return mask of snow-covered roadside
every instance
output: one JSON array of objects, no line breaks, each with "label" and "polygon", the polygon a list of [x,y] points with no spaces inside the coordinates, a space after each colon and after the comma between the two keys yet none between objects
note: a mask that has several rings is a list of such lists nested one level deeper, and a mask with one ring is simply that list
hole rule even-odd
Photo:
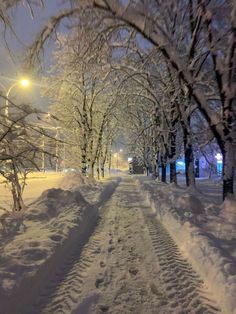
[{"label": "snow-covered roadside", "polygon": [[[42,194],[42,192],[48,189],[54,188],[58,188],[59,183],[65,174],[61,172],[33,172],[28,174],[25,187],[24,188],[23,196],[26,207]],[[10,186],[4,183],[4,179],[0,174],[0,206],[10,211],[11,211],[12,207],[12,195]],[[0,216],[1,214],[1,208],[0,210]]]},{"label": "snow-covered roadside", "polygon": [[[195,269],[208,285],[225,314],[236,314],[236,258],[235,254],[236,224],[236,210],[235,201],[227,201],[221,208],[217,205],[208,203],[205,197],[196,191],[192,191],[180,188],[170,185],[162,184],[154,181],[146,180],[142,177],[137,177],[137,181],[141,189],[145,192],[153,210],[154,215],[160,220],[170,233],[184,253],[185,253]],[[224,244],[227,239],[228,247]]]},{"label": "snow-covered roadside", "polygon": [[[7,218],[7,228],[4,233],[0,228],[0,301],[2,313],[21,313],[20,309],[24,309],[24,303],[34,300],[35,295],[39,293],[41,288],[45,283],[46,279],[50,278],[52,274],[56,272],[57,268],[62,262],[66,260],[69,251],[76,247],[81,246],[86,242],[96,223],[98,216],[98,208],[114,190],[118,184],[118,180],[110,180],[106,181],[102,184],[97,184],[94,182],[80,182],[80,177],[75,175],[62,180],[60,189],[51,189],[44,192],[35,202],[30,205],[26,212]],[[10,304],[12,310],[7,310]],[[89,194],[92,189],[93,195]],[[68,181],[71,185],[69,188]],[[14,310],[12,307],[14,303]]]}]

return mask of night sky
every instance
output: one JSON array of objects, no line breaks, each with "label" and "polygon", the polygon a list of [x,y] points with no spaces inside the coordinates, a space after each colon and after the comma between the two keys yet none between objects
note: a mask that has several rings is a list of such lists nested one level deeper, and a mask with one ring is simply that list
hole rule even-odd
[{"label": "night sky", "polygon": [[[14,80],[21,75],[22,71],[20,63],[24,55],[28,45],[32,43],[35,37],[42,27],[47,21],[50,16],[57,14],[58,11],[66,7],[66,5],[61,3],[63,1],[57,0],[46,0],[44,8],[40,7],[34,7],[34,18],[32,19],[28,8],[21,5],[17,6],[17,8],[13,10],[12,14],[13,18],[13,28],[16,35],[8,29],[6,36],[6,41],[4,39],[4,30],[3,25],[0,25],[0,43],[1,41],[0,50],[0,70],[1,82],[7,87],[11,85],[11,80]],[[45,57],[46,55],[46,64],[50,64],[50,54],[53,48],[53,43],[51,43],[46,46]],[[38,95],[37,90],[31,88],[30,98],[33,94]],[[6,42],[10,50],[12,55],[11,58],[7,47]]]}]

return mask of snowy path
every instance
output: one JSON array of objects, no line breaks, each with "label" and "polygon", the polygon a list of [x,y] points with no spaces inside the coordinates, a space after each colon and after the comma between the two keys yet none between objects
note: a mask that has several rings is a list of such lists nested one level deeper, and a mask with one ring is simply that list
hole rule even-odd
[{"label": "snowy path", "polygon": [[98,225],[83,250],[79,248],[68,256],[67,263],[62,266],[54,281],[47,284],[35,304],[29,308],[28,314],[43,313],[47,314],[54,313],[92,314],[105,313],[111,313],[115,314],[126,313],[140,314],[145,313],[149,314],[156,313],[163,314],[220,313],[215,307],[210,295],[201,280],[181,254],[178,248],[162,225],[152,218],[149,206],[131,177],[126,177],[122,181],[110,199],[101,210]]}]

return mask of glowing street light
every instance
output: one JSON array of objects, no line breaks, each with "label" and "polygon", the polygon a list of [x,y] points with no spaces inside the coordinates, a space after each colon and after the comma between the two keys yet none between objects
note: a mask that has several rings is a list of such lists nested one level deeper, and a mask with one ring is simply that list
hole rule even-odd
[{"label": "glowing street light", "polygon": [[20,80],[20,83],[22,87],[28,87],[30,85],[30,81],[27,79],[24,78]]}]

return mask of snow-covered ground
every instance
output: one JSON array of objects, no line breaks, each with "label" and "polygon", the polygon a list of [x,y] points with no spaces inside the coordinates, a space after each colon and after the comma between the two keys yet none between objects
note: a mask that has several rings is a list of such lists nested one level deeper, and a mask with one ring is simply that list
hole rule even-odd
[{"label": "snow-covered ground", "polygon": [[137,176],[136,178],[140,184],[140,188],[146,192],[146,195],[151,204],[156,217],[161,221],[171,234],[197,271],[208,284],[217,298],[220,302],[226,313],[236,313],[236,302],[235,298],[236,292],[236,203],[233,199],[227,200],[222,204],[220,203],[222,186],[220,181],[202,180],[198,180],[197,185],[197,190],[195,190],[184,187],[183,183],[179,186],[163,184],[152,180],[146,177]]},{"label": "snow-covered ground", "polygon": [[[19,302],[23,305],[22,295],[29,296],[31,288],[30,284],[33,277],[39,287],[52,269],[56,268],[58,260],[62,258],[78,236],[81,244],[86,241],[96,222],[98,215],[98,208],[106,199],[110,194],[116,185],[116,180],[105,181],[103,184],[99,184],[94,181],[82,178],[80,174],[70,174],[58,180],[58,176],[52,180],[45,180],[45,184],[39,187],[36,192],[31,192],[34,199],[40,189],[47,188],[55,182],[58,188],[52,188],[43,192],[41,196],[28,206],[27,210],[10,215],[6,214],[1,215],[0,238],[0,300],[1,308],[7,307],[11,299],[15,306],[10,310],[0,310],[0,313],[12,313],[15,311],[19,313],[17,309]],[[37,184],[41,180],[37,178]],[[29,186],[33,187],[30,182]]]},{"label": "snow-covered ground", "polygon": [[[11,270],[6,264],[0,275],[3,279],[11,275],[11,284],[20,284],[18,289],[13,290],[9,283],[4,285],[6,292],[11,292],[10,297],[1,298],[1,308],[5,314],[53,314],[57,313],[90,314],[110,313],[115,314],[125,313],[172,314],[220,313],[208,288],[194,271],[191,266],[175,244],[167,232],[153,216],[149,202],[141,192],[133,177],[123,177],[117,188],[118,180],[109,181],[102,185],[92,182],[85,182],[93,193],[94,197],[92,202],[92,192],[87,195],[94,206],[88,205],[78,187],[82,182],[80,177],[73,177],[63,179],[61,186],[71,190],[52,189],[46,192],[34,203],[35,207],[31,209],[25,219],[26,223],[30,221],[28,228],[24,234],[15,236],[19,241],[12,239],[3,252],[9,263],[16,263],[13,255],[6,255],[14,252],[18,254],[17,259],[24,265],[32,266],[32,276],[29,276],[30,267],[26,268],[27,277],[13,265]],[[51,241],[61,243],[54,245]],[[49,253],[42,257],[43,252]],[[92,233],[96,221],[97,225]],[[96,219],[99,212],[99,220]],[[31,244],[31,252],[28,251]],[[21,276],[25,277],[20,281]]]},{"label": "snow-covered ground", "polygon": [[159,183],[144,176],[123,176],[122,180],[114,177],[100,183],[72,173],[55,181],[56,188],[51,187],[29,205],[26,211],[5,218],[5,230],[0,229],[0,313],[9,314],[69,313],[78,314],[121,313],[174,314],[219,313],[221,307],[223,314],[236,314],[236,255],[235,240],[236,214],[235,201],[231,200],[220,205],[220,182],[198,180],[198,190],[186,189],[183,185],[179,187]]}]

